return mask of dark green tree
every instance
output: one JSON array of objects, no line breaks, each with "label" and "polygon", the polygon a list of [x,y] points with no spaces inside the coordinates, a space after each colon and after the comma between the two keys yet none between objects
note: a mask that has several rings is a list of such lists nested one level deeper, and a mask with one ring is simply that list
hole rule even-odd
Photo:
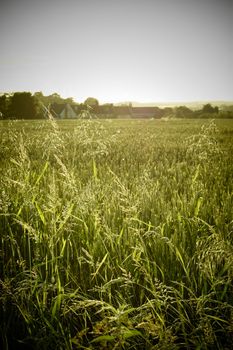
[{"label": "dark green tree", "polygon": [[212,114],[213,113],[217,113],[219,112],[219,108],[216,106],[217,107],[213,107],[211,104],[207,103],[209,104],[205,104],[202,109],[202,113]]},{"label": "dark green tree", "polygon": [[8,112],[9,96],[6,94],[4,94],[0,96],[0,118],[2,119],[6,119],[8,116]]},{"label": "dark green tree", "polygon": [[52,104],[56,103],[57,104],[64,104],[68,103],[72,105],[77,105],[77,104],[72,97],[65,98],[65,99],[61,97],[58,93],[54,93],[50,95],[46,96],[40,91],[39,92],[35,92],[34,95],[40,104],[45,106],[47,107]]},{"label": "dark green tree", "polygon": [[180,107],[176,107],[174,110],[175,114],[174,112],[176,118],[192,118],[193,116],[193,111],[186,106],[178,106]]},{"label": "dark green tree", "polygon": [[9,113],[11,118],[22,119],[33,119],[38,118],[39,110],[38,102],[36,98],[29,92],[16,92],[10,97],[9,106]]},{"label": "dark green tree", "polygon": [[99,111],[99,102],[96,98],[90,97],[88,97],[84,102],[84,106],[85,104],[88,108],[91,114],[92,113],[98,113]]},{"label": "dark green tree", "polygon": [[163,117],[169,117],[173,116],[173,108],[169,107],[165,107],[164,109],[163,107]]},{"label": "dark green tree", "polygon": [[84,104],[89,106],[93,108],[97,107],[98,105],[99,107],[99,103],[97,99],[92,97],[88,97],[84,102]]}]

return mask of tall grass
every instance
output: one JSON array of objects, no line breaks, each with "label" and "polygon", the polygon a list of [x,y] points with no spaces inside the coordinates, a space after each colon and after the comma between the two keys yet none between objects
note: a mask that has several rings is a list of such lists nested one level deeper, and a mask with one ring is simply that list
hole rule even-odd
[{"label": "tall grass", "polygon": [[52,119],[44,122],[1,122],[0,227],[0,280],[1,340],[3,349],[31,348],[36,349],[230,349],[233,341],[233,250],[232,141],[233,125],[230,121],[221,123],[197,121],[106,121],[90,120],[57,122]]}]

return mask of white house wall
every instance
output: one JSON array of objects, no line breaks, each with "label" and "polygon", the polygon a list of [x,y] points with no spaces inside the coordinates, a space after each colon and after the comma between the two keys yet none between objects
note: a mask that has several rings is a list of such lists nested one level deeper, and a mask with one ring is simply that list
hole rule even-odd
[{"label": "white house wall", "polygon": [[71,118],[76,118],[77,116],[73,109],[72,108],[69,104],[67,104],[60,114],[60,116],[62,119]]}]

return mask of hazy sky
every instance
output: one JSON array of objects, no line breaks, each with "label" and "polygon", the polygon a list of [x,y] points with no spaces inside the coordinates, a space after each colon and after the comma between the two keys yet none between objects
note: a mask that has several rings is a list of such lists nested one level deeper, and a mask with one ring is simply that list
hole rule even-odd
[{"label": "hazy sky", "polygon": [[57,92],[64,97],[72,97],[80,103],[89,96],[97,97],[100,102],[130,101],[160,101],[233,100],[233,0],[0,0],[0,91],[42,91],[45,95]]}]

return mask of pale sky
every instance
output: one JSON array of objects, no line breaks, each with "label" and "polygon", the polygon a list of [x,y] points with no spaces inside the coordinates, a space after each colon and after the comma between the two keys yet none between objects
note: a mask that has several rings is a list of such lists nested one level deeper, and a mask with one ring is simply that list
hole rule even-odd
[{"label": "pale sky", "polygon": [[82,102],[89,96],[95,97],[101,102],[135,101],[144,102],[155,102],[233,100],[233,0],[0,0],[0,92],[21,91],[41,91],[46,95],[56,92],[65,97],[72,97],[78,102]]}]

